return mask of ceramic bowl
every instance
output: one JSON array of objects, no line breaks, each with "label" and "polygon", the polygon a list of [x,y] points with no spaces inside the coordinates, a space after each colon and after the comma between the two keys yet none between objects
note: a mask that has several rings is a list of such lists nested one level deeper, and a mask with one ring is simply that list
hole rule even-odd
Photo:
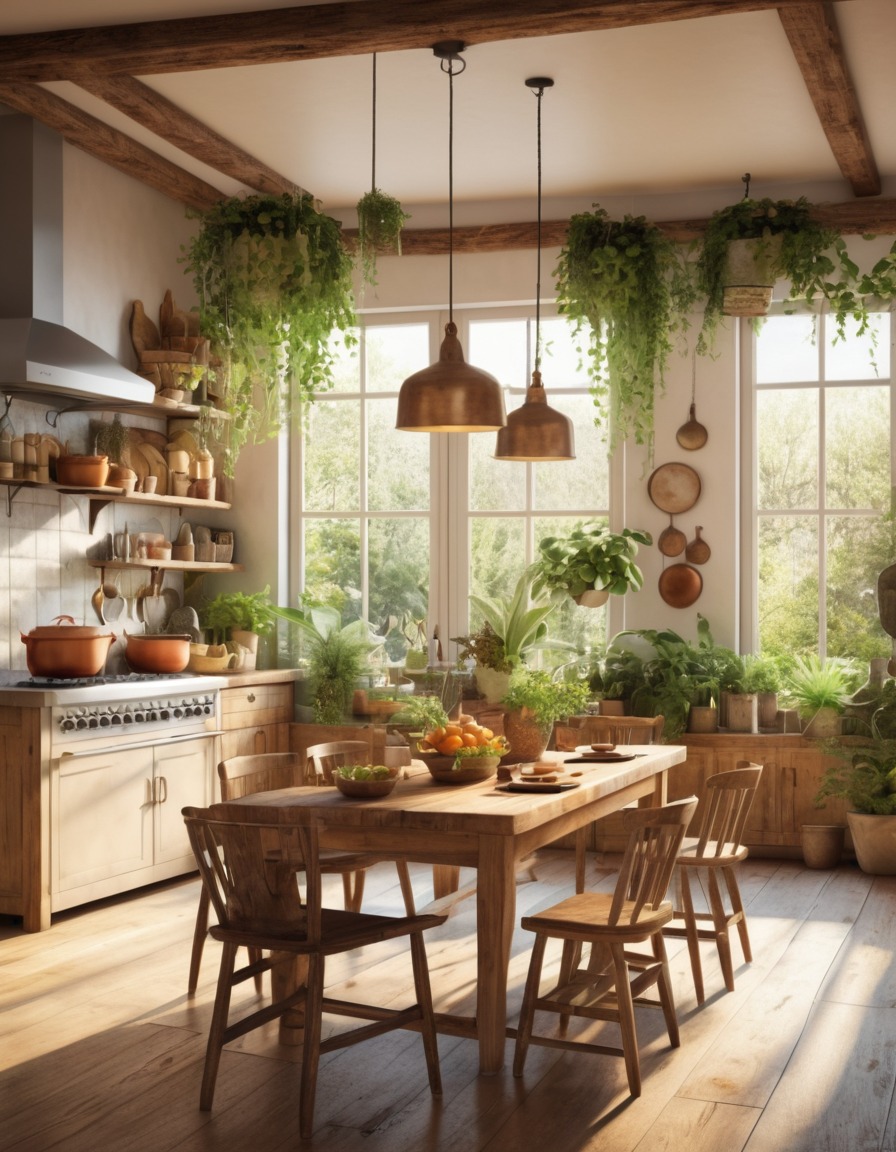
[{"label": "ceramic bowl", "polygon": [[357,780],[344,777],[335,772],[332,779],[339,791],[344,795],[351,798],[369,799],[382,797],[391,793],[398,781],[400,774],[400,768],[391,768],[389,777],[372,780]]},{"label": "ceramic bowl", "polygon": [[460,761],[456,768],[455,756],[421,755],[435,781],[442,784],[459,785],[477,783],[487,780],[496,775],[500,760],[499,755],[473,757]]}]

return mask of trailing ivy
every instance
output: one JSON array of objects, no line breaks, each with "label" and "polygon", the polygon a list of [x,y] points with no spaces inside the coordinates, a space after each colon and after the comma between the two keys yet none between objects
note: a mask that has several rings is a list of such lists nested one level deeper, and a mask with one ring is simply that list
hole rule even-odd
[{"label": "trailing ivy", "polygon": [[630,437],[652,450],[655,389],[664,389],[664,376],[675,333],[685,332],[696,296],[686,252],[643,217],[624,216],[622,221],[612,221],[605,210],[594,204],[595,211],[572,216],[556,272],[559,309],[573,320],[577,333],[587,323],[590,327],[587,350],[597,424],[608,428],[610,448]]},{"label": "trailing ivy", "polygon": [[212,355],[220,361],[214,377],[223,406],[231,418],[226,432],[228,455],[225,467],[231,473],[241,446],[275,436],[292,416],[298,418],[314,393],[329,390],[334,357],[333,332],[340,331],[347,346],[355,340],[351,333],[355,320],[352,292],[352,262],[343,245],[339,223],[318,211],[309,193],[278,196],[257,195],[225,199],[199,216],[200,229],[187,248],[186,260],[199,298],[202,332],[211,340]]},{"label": "trailing ivy", "polygon": [[371,286],[376,286],[376,271],[377,255],[383,253],[401,255],[401,230],[410,217],[403,209],[398,200],[374,187],[359,200],[357,207],[358,227],[357,258],[362,277],[365,283]]}]

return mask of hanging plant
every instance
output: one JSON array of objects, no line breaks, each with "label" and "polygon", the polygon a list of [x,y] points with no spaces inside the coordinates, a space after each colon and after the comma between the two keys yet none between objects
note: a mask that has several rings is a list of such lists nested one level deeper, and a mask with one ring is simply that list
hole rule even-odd
[{"label": "hanging plant", "polygon": [[257,442],[278,434],[290,417],[300,417],[304,404],[332,386],[333,332],[342,331],[347,346],[355,341],[351,333],[355,320],[352,292],[352,262],[342,243],[339,223],[318,211],[309,193],[279,196],[257,195],[224,199],[199,217],[201,227],[187,249],[186,263],[193,276],[200,303],[201,331],[210,339],[213,358],[220,362],[215,368],[215,381],[222,407],[230,416],[225,470],[231,473],[239,450],[246,442]]},{"label": "hanging plant", "polygon": [[572,216],[556,272],[559,309],[573,320],[577,332],[587,323],[590,327],[588,351],[593,400],[599,411],[595,423],[608,427],[610,448],[630,437],[647,447],[652,457],[655,390],[664,388],[664,375],[674,335],[688,328],[688,313],[696,298],[686,252],[643,217],[625,216],[622,221],[612,221],[606,211],[595,205],[595,211]]},{"label": "hanging plant", "polygon": [[711,350],[718,325],[725,314],[757,315],[756,311],[740,311],[726,303],[730,248],[733,241],[754,241],[753,251],[760,265],[764,265],[771,285],[778,280],[790,280],[789,301],[826,301],[840,338],[850,317],[857,322],[859,336],[867,330],[869,315],[867,296],[887,292],[888,264],[886,257],[865,277],[850,257],[841,234],[812,218],[812,206],[804,197],[796,200],[744,199],[713,214],[708,222],[696,262],[697,290],[706,297],[706,307],[697,349],[701,354]]},{"label": "hanging plant", "polygon": [[410,217],[403,209],[398,200],[374,187],[359,200],[357,207],[358,224],[357,257],[362,277],[365,283],[371,286],[376,286],[376,263],[378,254],[401,254],[401,230]]}]

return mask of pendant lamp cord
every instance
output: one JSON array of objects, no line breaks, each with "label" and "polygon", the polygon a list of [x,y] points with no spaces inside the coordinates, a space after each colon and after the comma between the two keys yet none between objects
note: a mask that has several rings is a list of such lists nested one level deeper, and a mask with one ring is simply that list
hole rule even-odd
[{"label": "pendant lamp cord", "polygon": [[372,161],[371,190],[375,192],[376,186],[375,174],[376,166],[376,110],[377,88],[377,55],[374,51],[372,62]]},{"label": "pendant lamp cord", "polygon": [[537,101],[537,253],[536,276],[536,324],[535,357],[534,366],[536,371],[540,371],[541,355],[540,314],[541,280],[542,215],[542,99],[544,92],[544,87],[539,87],[535,93]]},{"label": "pendant lamp cord", "polygon": [[449,130],[448,153],[449,217],[449,323],[453,323],[453,112],[454,98],[453,87],[454,71],[451,61],[448,61],[449,91]]}]

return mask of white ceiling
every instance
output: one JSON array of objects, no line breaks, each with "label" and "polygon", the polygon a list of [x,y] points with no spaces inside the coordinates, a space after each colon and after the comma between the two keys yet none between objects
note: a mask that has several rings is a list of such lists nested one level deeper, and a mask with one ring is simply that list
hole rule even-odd
[{"label": "white ceiling", "polygon": [[[555,79],[543,100],[543,192],[546,204],[581,203],[619,198],[635,212],[646,196],[703,192],[723,204],[742,195],[741,173],[752,172],[754,195],[769,194],[783,185],[830,186],[832,200],[852,198],[835,162],[775,10],[599,32],[473,45],[465,53],[467,70],[455,79],[455,199],[459,223],[532,218],[536,183],[536,100],[523,81],[536,74]],[[342,216],[371,185],[371,55],[140,77],[150,87],[322,200],[325,209]],[[410,207],[421,206],[417,224],[443,221],[447,189],[448,80],[430,50],[378,55],[376,184]],[[886,195],[896,184],[896,135],[890,122],[896,102],[896,3],[892,0],[845,0],[832,5]],[[294,0],[128,0],[126,21],[120,0],[31,0],[0,7],[0,35],[298,5]],[[231,194],[241,186],[175,149],[71,83],[53,83],[46,87]]]}]

